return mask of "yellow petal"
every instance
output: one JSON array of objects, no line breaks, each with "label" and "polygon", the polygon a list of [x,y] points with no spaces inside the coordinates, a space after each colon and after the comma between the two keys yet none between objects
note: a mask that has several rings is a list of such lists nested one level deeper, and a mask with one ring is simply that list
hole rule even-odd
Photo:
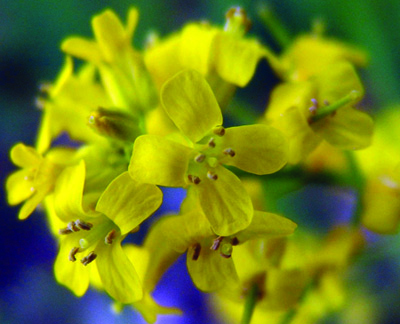
[{"label": "yellow petal", "polygon": [[222,124],[222,114],[214,95],[209,85],[201,74],[193,70],[180,72],[176,75],[166,82],[161,90],[161,101],[164,108],[168,115],[182,132],[185,135],[195,143],[205,136],[213,127]]},{"label": "yellow petal", "polygon": [[143,299],[137,302],[133,302],[133,307],[138,311],[139,311],[147,323],[155,323],[158,315],[182,315],[182,311],[180,309],[171,307],[165,307],[156,303],[149,293],[145,293]]},{"label": "yellow petal", "polygon": [[371,144],[373,132],[373,121],[371,117],[365,113],[348,106],[349,107],[344,107],[338,110],[334,116],[328,116],[325,118],[312,124],[312,129],[332,145],[344,149],[354,150],[366,148]]},{"label": "yellow petal", "polygon": [[40,154],[36,152],[36,151],[33,147],[27,146],[22,143],[18,143],[11,149],[10,154],[11,159],[14,164],[20,167],[25,168],[34,167],[39,165],[42,160],[42,158]]},{"label": "yellow petal", "polygon": [[88,288],[89,284],[89,271],[88,267],[95,266],[91,264],[86,267],[78,260],[74,262],[69,261],[69,254],[72,248],[76,246],[77,240],[73,233],[68,236],[64,237],[61,241],[60,248],[57,258],[54,265],[54,271],[56,279],[59,283],[69,288],[76,296],[80,297],[84,295]]},{"label": "yellow petal", "polygon": [[235,153],[234,157],[227,156],[221,163],[235,166],[245,171],[260,175],[273,173],[282,168],[287,163],[288,145],[286,139],[280,131],[272,127],[264,125],[251,125],[249,126],[243,126],[227,128],[223,140],[224,145],[232,149]]},{"label": "yellow petal", "polygon": [[246,228],[251,222],[253,215],[253,208],[251,200],[248,194],[241,183],[238,177],[230,171],[221,166],[214,169],[219,179],[215,180],[204,179],[200,184],[195,187],[199,193],[199,201],[204,213],[210,222],[212,228],[215,233],[222,236],[228,236]]},{"label": "yellow petal", "polygon": [[348,61],[340,61],[325,68],[315,79],[315,86],[318,92],[318,99],[321,103],[325,101],[329,102],[331,104],[348,95],[352,91],[356,91],[359,95],[360,100],[364,95],[364,89],[355,69]]},{"label": "yellow petal", "polygon": [[105,289],[113,298],[122,303],[131,303],[140,300],[143,296],[143,291],[141,283],[135,269],[122,249],[120,244],[121,240],[120,239],[114,241],[111,246],[107,245],[103,242],[99,242],[96,248],[97,257],[96,261],[99,273],[100,276]]},{"label": "yellow petal", "polygon": [[137,9],[132,7],[131,7],[128,12],[126,27],[126,31],[125,29],[126,35],[126,39],[130,41],[133,37],[134,32],[136,28],[138,21],[139,13]]},{"label": "yellow petal", "polygon": [[33,193],[31,189],[32,187],[32,182],[28,181],[29,171],[30,170],[22,169],[11,174],[7,179],[6,184],[7,198],[8,204],[12,205],[16,205],[29,198]]},{"label": "yellow petal", "polygon": [[258,62],[264,55],[264,51],[258,41],[249,39],[242,39],[228,33],[219,33],[216,38],[215,43],[215,63],[216,69],[221,78],[229,82],[242,87],[246,86],[253,76]]},{"label": "yellow petal", "polygon": [[18,217],[21,220],[23,220],[30,216],[36,208],[43,200],[46,196],[48,192],[49,191],[41,190],[36,190],[33,195],[24,203],[19,212]]},{"label": "yellow petal", "polygon": [[254,211],[254,215],[251,224],[244,230],[236,235],[240,243],[242,243],[250,239],[253,239],[269,237],[282,236],[289,235],[293,233],[297,226],[294,222],[284,217],[275,214],[264,212],[258,211]]},{"label": "yellow petal", "polygon": [[224,258],[216,251],[212,250],[207,246],[201,246],[200,254],[197,260],[193,260],[193,255],[194,251],[192,247],[188,250],[187,257],[187,268],[192,279],[197,288],[206,292],[213,292],[227,285],[233,286],[237,284],[238,279],[234,264],[231,258]]},{"label": "yellow petal", "polygon": [[199,72],[204,76],[208,74],[210,67],[212,51],[212,46],[214,38],[216,35],[218,30],[207,25],[203,24],[190,24],[185,26],[182,32],[180,47],[180,60],[183,66],[188,69],[193,69]]},{"label": "yellow petal", "polygon": [[55,203],[54,205],[57,216],[62,220],[66,222],[77,219],[85,215],[85,211],[83,210],[82,203],[86,172],[85,168],[85,164],[83,160],[81,160],[78,165],[65,168],[60,175],[57,181],[54,192],[54,199]]},{"label": "yellow petal", "polygon": [[96,206],[96,210],[103,213],[117,225],[119,226],[122,235],[125,235],[143,222],[147,218],[158,209],[162,202],[162,193],[160,189],[154,185],[139,183],[135,181],[129,176],[128,172],[124,172],[110,183],[101,196]]},{"label": "yellow petal", "polygon": [[113,60],[117,52],[119,52],[126,41],[126,36],[124,28],[119,19],[114,12],[110,10],[107,10],[102,13],[96,16],[92,20],[92,25],[95,36],[99,46],[105,58],[109,62]]},{"label": "yellow petal", "polygon": [[173,35],[168,38],[155,45],[145,52],[144,56],[145,64],[159,90],[166,80],[167,80],[180,71],[184,69],[184,68],[180,61],[180,46],[181,40],[180,35]]},{"label": "yellow petal", "polygon": [[173,187],[182,187],[186,186],[185,177],[190,153],[191,149],[178,143],[166,139],[160,136],[152,135],[144,135],[137,138],[135,142],[131,160],[129,167],[129,173],[133,179],[139,182],[154,184]]},{"label": "yellow petal", "polygon": [[291,107],[284,112],[274,121],[273,125],[284,133],[289,143],[289,147],[288,162],[295,165],[304,159],[321,143],[323,139],[311,129],[305,117],[298,107]]},{"label": "yellow petal", "polygon": [[95,63],[99,63],[102,61],[103,57],[98,44],[96,42],[79,37],[70,37],[65,40],[61,45],[62,51],[72,56],[91,62]]}]

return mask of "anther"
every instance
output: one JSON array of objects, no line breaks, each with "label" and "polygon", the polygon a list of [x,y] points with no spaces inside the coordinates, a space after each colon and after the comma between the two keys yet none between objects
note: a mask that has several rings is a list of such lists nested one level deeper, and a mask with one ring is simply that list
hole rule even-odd
[{"label": "anther", "polygon": [[75,256],[79,251],[79,247],[73,247],[70,251],[69,256],[69,260],[73,262],[77,261],[76,260]]},{"label": "anther", "polygon": [[312,105],[309,109],[310,113],[313,115],[315,115],[319,106],[317,99],[313,98],[311,99]]},{"label": "anther", "polygon": [[198,243],[196,243],[193,247],[193,253],[192,260],[194,261],[198,260],[198,259],[200,255],[201,249],[201,245]]},{"label": "anther", "polygon": [[202,163],[205,159],[206,158],[205,154],[199,153],[201,154],[199,154],[194,158],[195,162]]},{"label": "anther", "polygon": [[213,131],[213,133],[219,136],[223,136],[225,133],[225,128],[223,126],[220,126],[216,127]]},{"label": "anther", "polygon": [[214,148],[216,146],[215,141],[215,139],[214,138],[210,138],[209,143],[208,141],[208,146],[212,148]]},{"label": "anther", "polygon": [[69,224],[68,222],[67,228],[72,232],[78,232],[80,230],[78,226],[77,226],[75,222],[70,222]]},{"label": "anther", "polygon": [[81,259],[81,263],[86,266],[87,265],[95,260],[97,256],[94,252],[93,250],[92,252],[91,252],[85,257]]},{"label": "anther", "polygon": [[214,181],[218,179],[218,175],[213,172],[209,171],[207,172],[207,176],[209,179]]},{"label": "anther", "polygon": [[239,241],[237,237],[233,237],[231,240],[232,247],[233,246],[237,246],[239,243]]},{"label": "anther", "polygon": [[89,230],[93,227],[93,224],[86,222],[83,221],[79,219],[75,221],[75,223],[80,229],[88,231]]},{"label": "anther", "polygon": [[64,228],[59,229],[59,234],[62,235],[66,235],[74,232],[70,229],[71,228],[66,227]]},{"label": "anther", "polygon": [[189,181],[195,184],[196,185],[200,183],[201,181],[201,179],[199,177],[191,175],[188,175],[188,177]]},{"label": "anther", "polygon": [[112,244],[114,239],[116,238],[116,234],[117,234],[115,229],[112,229],[107,235],[105,238],[105,244],[111,245]]},{"label": "anther", "polygon": [[226,155],[230,155],[228,156],[234,157],[236,155],[235,151],[230,148],[227,148],[222,152]]},{"label": "anther", "polygon": [[223,236],[220,236],[215,239],[214,238],[213,244],[210,248],[210,249],[215,251],[219,249],[221,243],[224,238]]}]

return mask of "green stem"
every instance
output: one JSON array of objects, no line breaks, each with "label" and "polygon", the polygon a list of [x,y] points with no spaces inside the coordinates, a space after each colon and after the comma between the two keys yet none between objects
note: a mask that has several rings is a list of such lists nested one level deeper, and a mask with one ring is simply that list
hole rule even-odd
[{"label": "green stem", "polygon": [[251,288],[245,302],[243,315],[242,316],[241,324],[250,324],[251,320],[256,304],[258,296],[259,290],[258,286],[255,282]]},{"label": "green stem", "polygon": [[261,4],[258,11],[259,15],[266,27],[271,33],[274,38],[281,47],[285,48],[289,46],[291,42],[291,38],[289,32],[281,22],[276,16],[272,10],[265,4]]},{"label": "green stem", "polygon": [[346,96],[339,100],[334,103],[324,107],[319,107],[316,111],[315,115],[311,116],[310,120],[311,122],[315,122],[329,115],[330,115],[340,108],[346,105],[359,99],[360,98],[360,94],[357,90],[353,90]]},{"label": "green stem", "polygon": [[351,221],[352,226],[355,227],[359,226],[361,219],[361,215],[363,207],[362,198],[364,191],[365,184],[365,180],[352,151],[345,151],[346,156],[349,167],[349,172],[352,182],[351,180],[353,186],[356,190],[356,205]]}]

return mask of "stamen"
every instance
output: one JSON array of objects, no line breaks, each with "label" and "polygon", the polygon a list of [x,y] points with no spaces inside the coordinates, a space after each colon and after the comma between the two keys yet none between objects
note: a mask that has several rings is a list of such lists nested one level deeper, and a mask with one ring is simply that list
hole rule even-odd
[{"label": "stamen", "polygon": [[214,138],[210,138],[209,143],[208,141],[208,146],[212,148],[215,148],[216,144],[215,143],[215,139]]},{"label": "stamen", "polygon": [[201,245],[198,243],[196,243],[193,247],[193,252],[194,250],[192,258],[193,261],[199,260],[198,259],[200,255],[201,249]]},{"label": "stamen", "polygon": [[313,98],[312,97],[311,101],[313,105],[309,108],[310,113],[313,115],[315,115],[319,106],[317,99]]},{"label": "stamen", "polygon": [[72,232],[78,232],[80,230],[75,223],[76,222],[70,222],[69,224],[68,222],[67,228]]},{"label": "stamen", "polygon": [[222,152],[226,155],[230,155],[228,156],[234,157],[236,155],[235,151],[230,148],[227,148]]},{"label": "stamen", "polygon": [[229,258],[231,257],[233,248],[231,244],[227,243],[226,243],[222,245],[220,251],[220,255],[225,258]]},{"label": "stamen", "polygon": [[216,127],[213,131],[213,133],[219,136],[223,136],[225,133],[225,128],[223,126],[220,126]]},{"label": "stamen", "polygon": [[239,241],[237,237],[233,237],[231,241],[232,246],[237,246],[239,243]]},{"label": "stamen", "polygon": [[188,177],[189,181],[195,184],[196,185],[200,183],[201,181],[202,180],[198,177],[193,175],[188,175]]},{"label": "stamen", "polygon": [[223,236],[221,236],[217,237],[213,242],[213,244],[210,248],[210,249],[215,251],[219,249],[221,243],[224,238]]},{"label": "stamen", "polygon": [[81,259],[81,263],[86,266],[87,265],[95,260],[97,256],[94,252],[93,250],[92,252],[91,252],[85,257]]},{"label": "stamen", "polygon": [[59,234],[62,235],[66,235],[72,233],[73,233],[73,231],[67,227],[59,229]]},{"label": "stamen", "polygon": [[79,247],[73,247],[70,251],[69,256],[69,260],[73,262],[77,261],[76,260],[75,256],[79,251]]},{"label": "stamen", "polygon": [[79,219],[75,221],[75,223],[80,229],[88,231],[89,230],[93,227],[93,224],[86,222],[83,221]]},{"label": "stamen", "polygon": [[207,174],[207,176],[209,179],[214,181],[218,179],[218,175],[211,171],[208,171]]},{"label": "stamen", "polygon": [[194,158],[195,162],[202,163],[205,159],[206,158],[205,154],[199,153],[201,154],[199,154]]},{"label": "stamen", "polygon": [[114,239],[116,238],[116,234],[117,234],[115,229],[112,229],[107,235],[105,238],[105,244],[111,245],[112,244]]}]

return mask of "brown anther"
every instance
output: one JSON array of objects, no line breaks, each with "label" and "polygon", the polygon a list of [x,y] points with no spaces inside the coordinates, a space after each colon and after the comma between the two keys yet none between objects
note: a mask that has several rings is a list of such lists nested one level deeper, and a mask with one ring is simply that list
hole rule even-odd
[{"label": "brown anther", "polygon": [[75,223],[76,222],[72,222],[68,223],[67,227],[70,231],[71,229],[71,232],[78,232],[80,230]]},{"label": "brown anther", "polygon": [[201,249],[201,245],[198,243],[196,243],[193,247],[193,253],[192,260],[194,261],[198,260],[198,259],[200,255]]},{"label": "brown anther", "polygon": [[226,155],[230,155],[228,156],[234,157],[236,155],[235,151],[230,148],[227,148],[222,152]]},{"label": "brown anther", "polygon": [[231,258],[231,254],[225,254],[221,252],[220,251],[220,256],[222,256],[222,257],[227,259]]},{"label": "brown anther", "polygon": [[62,235],[66,235],[72,233],[73,233],[73,231],[67,227],[65,228],[59,229],[59,234]]},{"label": "brown anther", "polygon": [[210,180],[214,180],[214,181],[218,179],[218,175],[213,172],[209,171],[207,172],[207,176]]},{"label": "brown anther", "polygon": [[215,141],[215,139],[214,138],[210,138],[210,140],[208,142],[208,146],[212,148],[214,148],[216,146]]},{"label": "brown anther", "polygon": [[219,249],[221,243],[224,238],[223,236],[220,236],[215,239],[214,238],[213,244],[210,248],[210,249],[215,251]]},{"label": "brown anther", "polygon": [[85,257],[81,259],[81,263],[86,266],[87,265],[95,260],[97,256],[94,252],[93,250],[92,252],[91,252]]},{"label": "brown anther", "polygon": [[225,133],[225,128],[221,126],[218,127],[213,130],[213,133],[219,136],[223,136]]},{"label": "brown anther", "polygon": [[114,229],[112,229],[107,235],[105,238],[105,244],[111,245],[112,244],[114,239],[116,238],[117,234],[116,230]]},{"label": "brown anther", "polygon": [[237,237],[233,237],[231,240],[232,247],[233,246],[237,246],[239,243],[239,241]]},{"label": "brown anther", "polygon": [[88,231],[89,230],[93,227],[93,224],[86,222],[83,221],[79,219],[75,221],[75,223],[80,229]]},{"label": "brown anther", "polygon": [[199,153],[201,154],[199,154],[194,158],[195,162],[202,163],[205,159],[206,158],[205,154]]},{"label": "brown anther", "polygon": [[189,181],[197,185],[198,184],[202,181],[201,180],[199,177],[191,175],[188,175],[188,177]]},{"label": "brown anther", "polygon": [[75,262],[76,260],[75,256],[79,251],[79,247],[74,247],[70,250],[69,257],[69,261]]}]

